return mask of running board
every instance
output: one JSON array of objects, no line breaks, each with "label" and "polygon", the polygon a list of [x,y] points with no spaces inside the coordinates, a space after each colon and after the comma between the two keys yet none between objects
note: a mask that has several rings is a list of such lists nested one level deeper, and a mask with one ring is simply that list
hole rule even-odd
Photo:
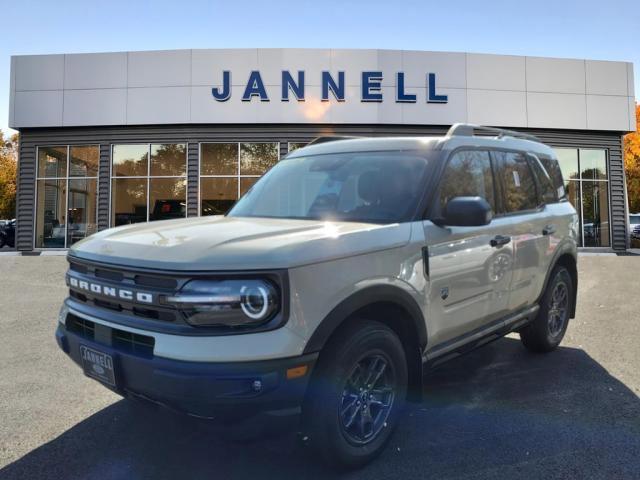
[{"label": "running board", "polygon": [[483,346],[525,326],[534,319],[539,309],[537,304],[518,313],[497,321],[468,333],[462,336],[446,342],[430,351],[425,352],[423,356],[423,362],[426,368],[431,368]]}]

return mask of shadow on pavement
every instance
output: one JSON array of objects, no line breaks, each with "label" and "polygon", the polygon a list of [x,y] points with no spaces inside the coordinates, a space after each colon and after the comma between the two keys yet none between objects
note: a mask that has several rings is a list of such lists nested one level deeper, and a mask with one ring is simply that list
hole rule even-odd
[{"label": "shadow on pavement", "polygon": [[381,458],[361,471],[337,474],[318,464],[307,449],[297,443],[293,432],[246,444],[234,443],[221,436],[206,422],[154,410],[148,411],[121,400],[99,412],[1,470],[0,478],[160,479],[165,478],[249,479],[354,478],[370,479],[459,478],[638,478],[640,474],[640,398],[581,350],[566,347],[548,355],[532,355],[522,348],[518,340],[506,338],[449,363],[429,375],[425,381],[426,400],[421,404],[412,406]]}]

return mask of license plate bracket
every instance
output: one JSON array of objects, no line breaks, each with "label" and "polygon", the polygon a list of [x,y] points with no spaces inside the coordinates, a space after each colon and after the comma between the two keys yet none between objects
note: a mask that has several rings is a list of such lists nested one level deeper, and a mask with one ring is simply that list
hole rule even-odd
[{"label": "license plate bracket", "polygon": [[114,388],[116,387],[116,383],[114,363],[112,355],[100,351],[80,344],[80,352],[84,373],[86,375],[107,385]]}]

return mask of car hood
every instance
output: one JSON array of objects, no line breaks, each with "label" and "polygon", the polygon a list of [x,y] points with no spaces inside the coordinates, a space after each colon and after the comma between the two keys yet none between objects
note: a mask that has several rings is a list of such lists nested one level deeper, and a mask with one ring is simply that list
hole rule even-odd
[{"label": "car hood", "polygon": [[114,228],[94,234],[71,247],[69,255],[83,259],[118,265],[156,269],[197,271],[204,270],[247,270],[288,268],[386,249],[400,247],[409,241],[411,224],[380,225],[367,223],[236,217],[218,216],[153,222]]}]

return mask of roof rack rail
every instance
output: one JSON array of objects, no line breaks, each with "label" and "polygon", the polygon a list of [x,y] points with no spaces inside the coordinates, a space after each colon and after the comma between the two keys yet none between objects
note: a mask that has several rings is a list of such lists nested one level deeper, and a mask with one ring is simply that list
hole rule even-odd
[{"label": "roof rack rail", "polygon": [[497,128],[465,123],[456,123],[450,127],[447,133],[447,136],[474,136],[476,130],[481,132],[494,133],[497,138],[508,137],[520,138],[537,142],[542,142],[539,138],[533,135],[506,129]]},{"label": "roof rack rail", "polygon": [[330,142],[343,140],[354,139],[359,138],[360,137],[348,136],[319,136],[321,137],[317,137],[307,144],[307,146],[316,145]]}]

